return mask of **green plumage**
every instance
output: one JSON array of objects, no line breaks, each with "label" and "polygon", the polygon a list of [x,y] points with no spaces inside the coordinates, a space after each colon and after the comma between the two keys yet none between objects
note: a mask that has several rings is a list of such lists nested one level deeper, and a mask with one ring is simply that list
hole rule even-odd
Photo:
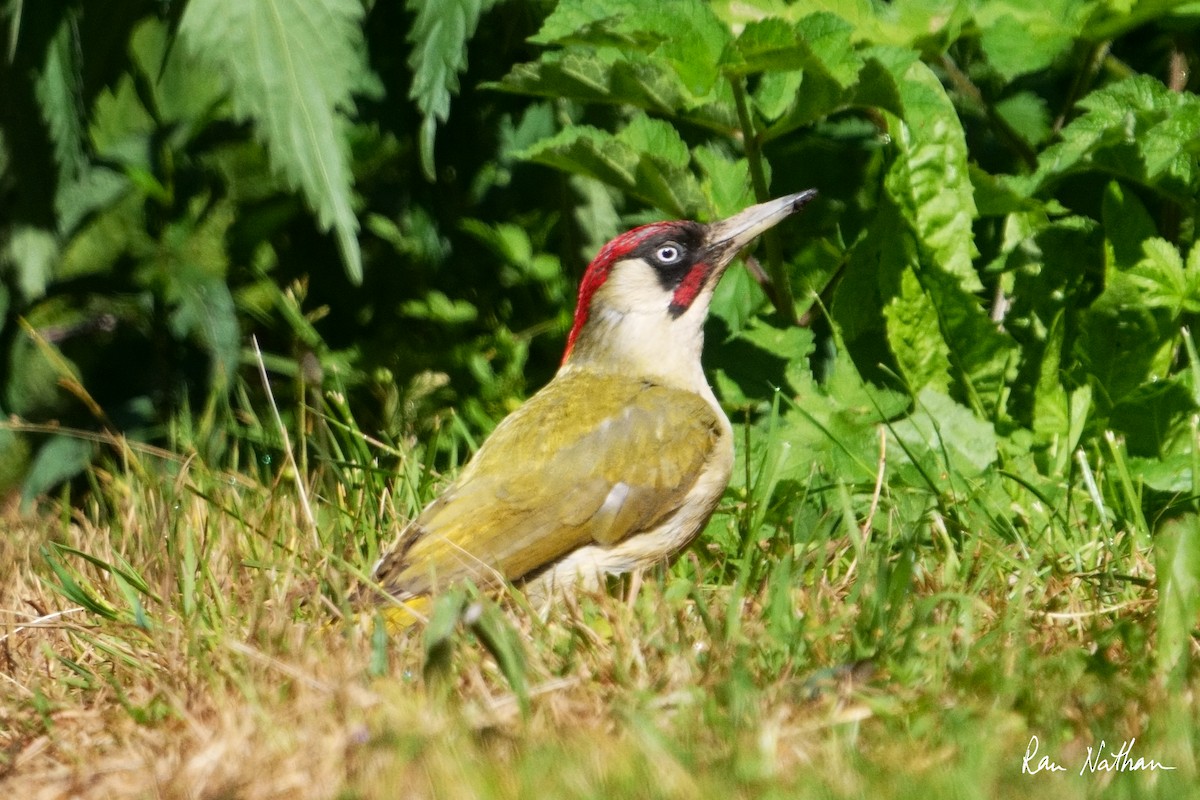
[{"label": "green plumage", "polygon": [[697,393],[607,372],[579,369],[564,371],[498,426],[454,483],[415,520],[375,572],[386,591],[398,596],[414,596],[467,577],[483,584],[526,578],[587,543],[610,545],[647,530],[677,510],[712,456],[722,431],[716,411]]}]

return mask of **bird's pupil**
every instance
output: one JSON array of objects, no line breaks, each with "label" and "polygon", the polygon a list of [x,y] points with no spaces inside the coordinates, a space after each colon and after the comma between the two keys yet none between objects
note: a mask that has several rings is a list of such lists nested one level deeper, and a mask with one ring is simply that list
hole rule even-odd
[{"label": "bird's pupil", "polygon": [[660,248],[658,254],[660,261],[667,263],[675,262],[679,256],[679,250],[674,246],[669,245]]}]

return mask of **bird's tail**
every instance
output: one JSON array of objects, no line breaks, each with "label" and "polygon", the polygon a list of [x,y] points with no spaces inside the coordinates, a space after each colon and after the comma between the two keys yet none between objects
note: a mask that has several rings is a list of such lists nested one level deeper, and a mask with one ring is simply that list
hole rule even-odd
[{"label": "bird's tail", "polygon": [[372,616],[377,616],[383,620],[387,632],[392,635],[399,633],[417,623],[426,621],[432,603],[430,596],[422,595],[379,605],[372,611]]}]

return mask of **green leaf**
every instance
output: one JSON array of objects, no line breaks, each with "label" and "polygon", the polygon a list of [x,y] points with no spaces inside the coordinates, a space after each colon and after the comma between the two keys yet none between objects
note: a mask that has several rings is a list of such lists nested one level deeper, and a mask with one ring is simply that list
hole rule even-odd
[{"label": "green leaf", "polygon": [[470,605],[464,615],[464,620],[494,658],[513,691],[523,716],[528,716],[530,708],[529,685],[526,662],[520,634],[495,604],[482,600]]},{"label": "green leaf", "polygon": [[[1185,268],[1182,256],[1176,247],[1164,239],[1154,237],[1143,242],[1144,257],[1128,275],[1129,280],[1140,290],[1142,299],[1146,306],[1167,309],[1175,319],[1185,310],[1192,311],[1200,307],[1200,276],[1194,268]],[[1191,262],[1196,262],[1194,247]]]},{"label": "green leaf", "polygon": [[166,298],[174,305],[168,320],[173,335],[179,340],[194,335],[211,357],[212,382],[218,386],[227,386],[236,372],[240,358],[241,332],[234,300],[224,279],[192,264],[182,263],[173,268]]},{"label": "green leaf", "polygon": [[851,38],[853,28],[841,18],[831,13],[822,12],[807,16],[793,24],[776,17],[768,17],[748,24],[722,58],[722,67],[731,73],[740,76],[761,72],[806,70],[820,72],[841,88],[849,88],[856,80],[864,61],[853,46]]},{"label": "green leaf", "polygon": [[[29,302],[45,296],[47,286],[53,275],[53,269],[60,255],[56,239],[51,233],[43,229],[23,225],[9,231],[9,239],[0,255],[0,266],[11,267],[15,278],[14,282],[24,301]],[[6,314],[5,303],[0,303],[0,331]]]},{"label": "green leaf", "polygon": [[790,367],[790,380],[798,385],[782,423],[779,437],[792,444],[792,456],[782,477],[798,480],[806,480],[814,465],[820,465],[828,474],[846,482],[873,485],[878,469],[880,423],[893,418],[908,409],[909,399],[902,393],[879,388],[864,380],[840,343],[823,383],[818,383],[809,370]]},{"label": "green leaf", "polygon": [[82,71],[79,62],[79,45],[76,34],[78,21],[73,15],[64,19],[47,48],[44,68],[36,79],[36,94],[54,146],[55,159],[59,168],[59,182],[64,183],[74,180],[85,168],[87,163],[83,143],[84,136]]},{"label": "green leaf", "polygon": [[347,274],[356,284],[362,279],[362,258],[357,236],[358,222],[353,209],[346,128],[348,116],[354,112],[353,93],[369,89],[371,77],[365,62],[366,49],[360,26],[364,7],[356,0],[247,0],[232,4],[217,0],[194,0],[186,6],[178,36],[196,59],[214,72],[226,76],[233,111],[239,118],[251,121],[268,150],[274,168],[303,193],[324,229],[333,229]]},{"label": "green leaf", "polygon": [[459,91],[458,75],[467,67],[467,44],[475,34],[481,14],[494,4],[494,0],[406,0],[406,8],[416,16],[406,39],[413,46],[408,63],[414,74],[409,98],[415,100],[424,118],[419,139],[422,168],[430,182],[436,179],[433,146],[437,125],[448,120],[452,96]]},{"label": "green leaf", "polygon": [[432,290],[423,298],[414,298],[403,302],[400,309],[403,316],[413,319],[426,320],[446,325],[460,325],[474,321],[478,316],[478,310],[468,301],[461,299],[452,299],[440,291]]},{"label": "green leaf", "polygon": [[702,145],[693,149],[692,155],[703,176],[701,183],[704,196],[710,200],[711,210],[715,219],[727,218],[755,203],[748,161],[744,158],[734,158],[712,146]]},{"label": "green leaf", "polygon": [[515,156],[601,181],[678,217],[688,217],[704,205],[697,180],[687,169],[690,159],[688,148],[674,128],[668,123],[639,114],[623,129],[615,135],[599,129],[583,125],[573,126]]},{"label": "green leaf", "polygon": [[1146,208],[1137,195],[1117,181],[1111,181],[1106,188],[1103,199],[1101,217],[1104,227],[1105,261],[1106,269],[1128,270],[1142,260],[1144,242],[1157,235],[1157,226]]},{"label": "green leaf", "polygon": [[545,21],[542,28],[530,41],[540,44],[580,44],[638,49],[669,65],[694,98],[703,98],[712,90],[720,73],[713,68],[732,38],[728,29],[713,12],[709,5],[698,0],[561,0]]},{"label": "green leaf", "polygon": [[974,266],[974,188],[968,164],[965,137],[955,109],[934,74],[912,52],[873,47],[857,91],[860,99],[884,110],[892,140],[892,161],[883,183],[894,212],[876,221],[900,228],[885,238],[864,240],[858,258],[877,258],[880,269],[878,283],[886,307],[887,341],[911,392],[929,388],[946,393],[954,380],[971,406],[987,417],[1003,411],[1009,366],[1015,362],[1016,344],[989,319],[975,294],[983,288]]},{"label": "green leaf", "polygon": [[945,472],[954,476],[970,478],[983,475],[998,459],[997,437],[993,426],[978,417],[970,410],[956,403],[948,396],[930,387],[918,394],[916,405],[910,417],[892,424],[892,430],[906,446],[905,454],[911,454],[924,463],[927,472],[935,474]]},{"label": "green leaf", "polygon": [[950,384],[950,352],[939,323],[938,310],[931,298],[925,291],[914,269],[910,267],[901,272],[899,291],[884,310],[887,323],[888,341],[909,390],[915,394],[928,387],[944,393]]},{"label": "green leaf", "polygon": [[63,434],[50,437],[38,450],[26,475],[21,494],[22,507],[27,507],[38,497],[62,483],[79,475],[90,464],[97,448],[93,441]]},{"label": "green leaf", "polygon": [[813,335],[811,331],[794,326],[777,327],[752,317],[748,323],[721,346],[719,354],[712,361],[714,379],[723,403],[729,406],[742,407],[753,406],[770,398],[780,388],[789,393],[797,392],[811,376],[806,364],[813,350]]},{"label": "green leaf", "polygon": [[994,111],[1007,125],[1030,145],[1039,146],[1053,134],[1052,127],[1051,114],[1046,102],[1043,98],[1030,91],[1020,91],[995,103]]},{"label": "green leaf", "polygon": [[869,52],[874,68],[860,90],[866,98],[895,98],[899,107],[880,106],[896,115],[888,118],[895,157],[885,179],[885,189],[909,222],[918,243],[921,263],[931,263],[957,278],[965,291],[976,292],[982,287],[971,261],[974,254],[972,223],[976,215],[965,137],[959,118],[941,83],[928,67],[908,52],[877,48]]},{"label": "green leaf", "polygon": [[1185,679],[1192,660],[1190,656],[1194,643],[1194,633],[1200,611],[1200,518],[1195,514],[1188,514],[1165,523],[1155,536],[1157,561],[1156,570],[1158,589],[1158,636],[1155,655],[1158,672],[1175,684]]},{"label": "green leaf", "polygon": [[1082,0],[1047,0],[1038,3],[1016,2],[992,2],[980,4],[976,13],[976,23],[981,30],[980,43],[989,63],[1006,81],[1047,68],[1071,47],[1090,6]]},{"label": "green leaf", "polygon": [[1200,168],[1197,157],[1200,145],[1200,99],[1189,93],[1173,92],[1151,76],[1137,75],[1107,86],[1086,96],[1078,105],[1085,112],[1061,131],[1061,141],[1045,149],[1039,156],[1037,172],[1027,178],[1013,179],[1013,184],[1026,194],[1042,191],[1069,174],[1086,171],[1097,171],[1155,188],[1182,203],[1191,203],[1200,184]]}]

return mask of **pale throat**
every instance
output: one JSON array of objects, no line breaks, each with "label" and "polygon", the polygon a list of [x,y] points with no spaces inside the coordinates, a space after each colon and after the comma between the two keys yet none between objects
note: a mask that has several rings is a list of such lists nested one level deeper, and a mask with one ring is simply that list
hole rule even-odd
[{"label": "pale throat", "polygon": [[578,368],[601,369],[618,373],[625,377],[647,379],[660,384],[693,391],[709,398],[712,394],[701,365],[701,355],[704,340],[703,327],[712,293],[712,287],[706,287],[689,308],[677,317],[672,317],[663,309],[652,311],[633,309],[623,311],[601,305],[592,309],[581,336],[563,370]]}]

